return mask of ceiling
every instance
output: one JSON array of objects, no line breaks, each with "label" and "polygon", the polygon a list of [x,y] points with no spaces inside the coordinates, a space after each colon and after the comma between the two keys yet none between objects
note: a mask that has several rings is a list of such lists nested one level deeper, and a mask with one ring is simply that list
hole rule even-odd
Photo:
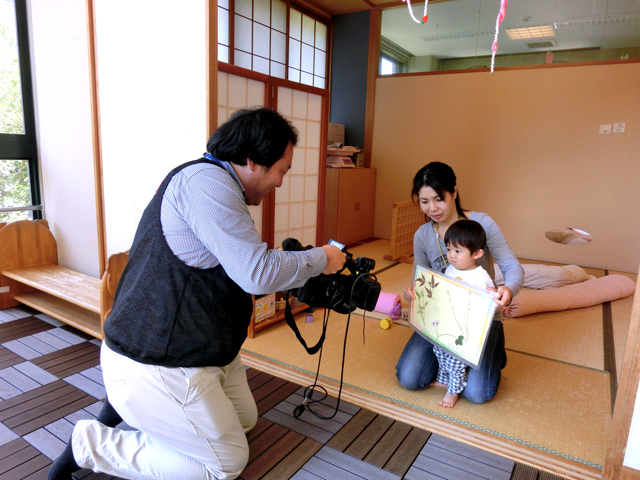
[{"label": "ceiling", "polygon": [[[597,48],[606,49],[640,47],[640,0],[509,0],[498,40],[498,54],[513,54],[537,51]],[[500,0],[432,0],[428,5],[428,21],[423,24],[416,23],[411,18],[406,4],[384,9],[382,20],[382,35],[415,56],[433,55],[439,58],[464,57],[479,55],[490,55],[495,32],[496,19],[500,5]],[[384,0],[309,0],[305,2],[331,15],[335,15],[370,9],[391,4]],[[506,29],[539,27],[553,26],[552,34],[544,37],[513,40],[505,33]],[[423,17],[424,1],[412,1],[412,6],[416,19]]]}]

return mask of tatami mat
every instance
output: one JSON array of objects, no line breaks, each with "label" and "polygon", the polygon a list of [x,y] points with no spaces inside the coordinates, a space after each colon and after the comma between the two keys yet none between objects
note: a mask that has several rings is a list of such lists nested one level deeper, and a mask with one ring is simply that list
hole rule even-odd
[{"label": "tatami mat", "polygon": [[381,285],[382,292],[400,295],[403,307],[408,307],[409,304],[402,298],[402,294],[404,287],[411,284],[412,272],[412,266],[408,264],[398,263],[392,267],[382,271],[376,275],[378,281]]},{"label": "tatami mat", "polygon": [[[611,412],[609,397],[609,375],[603,372],[515,352],[508,352],[509,362],[503,373],[503,380],[497,396],[487,404],[477,405],[461,399],[454,409],[445,409],[438,404],[445,391],[438,389],[428,389],[424,391],[409,391],[400,386],[395,376],[395,365],[412,331],[407,327],[395,325],[390,330],[382,330],[375,320],[366,320],[363,339],[362,318],[352,318],[348,336],[343,383],[364,393],[390,400],[419,415],[426,414],[449,420],[593,466],[602,465]],[[304,351],[286,325],[281,323],[262,332],[244,345],[244,350],[286,366],[314,374],[317,368],[318,355],[310,356]],[[331,314],[320,370],[320,384],[328,379],[336,383],[340,380],[345,321],[345,316]],[[316,311],[314,324],[299,320],[298,325],[308,344],[320,337],[320,311]]]},{"label": "tatami mat", "polygon": [[[408,391],[400,386],[395,376],[395,365],[412,331],[409,327],[394,325],[388,330],[380,329],[379,320],[352,315],[348,336],[343,382],[364,403],[388,404],[410,423],[412,417],[417,425],[424,425],[424,420],[430,418],[450,424],[455,431],[460,428],[497,438],[539,452],[597,469],[603,464],[610,427],[613,395],[617,384],[606,371],[603,326],[603,305],[560,312],[548,312],[504,320],[508,359],[498,394],[492,401],[482,405],[475,405],[463,399],[451,410],[438,406],[444,390]],[[244,344],[243,356],[301,373],[312,379],[317,367],[318,357],[307,354],[283,321],[263,331]],[[380,261],[389,245],[385,240],[352,248],[354,255],[375,258],[377,275],[383,292],[400,294],[411,277],[411,265]],[[347,316],[331,312],[320,372],[320,383],[339,384]],[[614,348],[615,364],[619,374],[631,309],[632,301],[630,297],[610,303],[610,318]],[[306,323],[301,315],[297,323],[308,344],[314,344],[320,336],[323,310],[316,309],[313,323]],[[585,269],[590,275],[601,276],[608,272],[596,269]],[[628,274],[635,282],[637,275]]]},{"label": "tatami mat", "polygon": [[366,257],[374,259],[376,263],[375,270],[379,270],[395,263],[395,262],[384,259],[384,256],[390,253],[389,242],[388,240],[375,240],[364,244],[356,246],[351,246],[347,249],[352,254],[354,259],[358,257]]},{"label": "tatami mat", "polygon": [[[547,312],[515,318],[505,318],[504,322],[505,336],[508,349],[528,354],[599,370],[604,370],[603,337],[603,323],[602,305],[560,312]],[[589,341],[585,342],[586,337]]]}]

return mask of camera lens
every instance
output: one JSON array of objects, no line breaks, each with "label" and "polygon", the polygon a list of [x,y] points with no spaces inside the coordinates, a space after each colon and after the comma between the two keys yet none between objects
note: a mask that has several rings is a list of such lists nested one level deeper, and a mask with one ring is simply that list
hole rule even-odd
[{"label": "camera lens", "polygon": [[368,272],[375,268],[375,260],[370,258],[364,257],[358,257],[356,261],[356,265],[358,270],[362,272]]}]

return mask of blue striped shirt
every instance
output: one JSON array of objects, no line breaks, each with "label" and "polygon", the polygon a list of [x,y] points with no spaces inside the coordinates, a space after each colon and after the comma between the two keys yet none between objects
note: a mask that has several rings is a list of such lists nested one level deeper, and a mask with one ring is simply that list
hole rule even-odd
[{"label": "blue striped shirt", "polygon": [[175,175],[168,186],[163,198],[161,210],[161,221],[165,238],[173,253],[187,265],[203,269],[222,265],[226,273],[245,291],[252,294],[263,294],[286,290],[304,285],[309,278],[320,274],[328,263],[322,248],[315,248],[301,252],[285,252],[267,248],[256,229],[244,197],[244,188],[229,162],[221,162],[225,169],[205,163],[194,164],[183,169]]}]

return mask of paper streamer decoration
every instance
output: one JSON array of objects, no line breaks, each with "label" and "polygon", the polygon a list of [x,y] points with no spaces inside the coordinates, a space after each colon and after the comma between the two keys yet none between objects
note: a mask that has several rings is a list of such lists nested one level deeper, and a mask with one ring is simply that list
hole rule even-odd
[{"label": "paper streamer decoration", "polygon": [[402,306],[401,305],[401,299],[399,295],[389,293],[381,292],[375,307],[374,311],[387,314],[394,320],[398,320],[400,318]]},{"label": "paper streamer decoration", "polygon": [[427,10],[428,4],[428,0],[425,0],[424,10],[422,19],[421,21],[416,18],[413,12],[413,9],[411,5],[411,0],[404,0],[402,1],[407,3],[409,12],[412,19],[417,23],[424,24],[428,19]]},{"label": "paper streamer decoration", "polygon": [[505,18],[507,5],[508,4],[507,0],[501,0],[501,4],[499,12],[496,21],[496,29],[492,46],[491,71],[493,74],[495,61],[495,57],[498,47],[498,42],[499,28],[504,18]]}]

